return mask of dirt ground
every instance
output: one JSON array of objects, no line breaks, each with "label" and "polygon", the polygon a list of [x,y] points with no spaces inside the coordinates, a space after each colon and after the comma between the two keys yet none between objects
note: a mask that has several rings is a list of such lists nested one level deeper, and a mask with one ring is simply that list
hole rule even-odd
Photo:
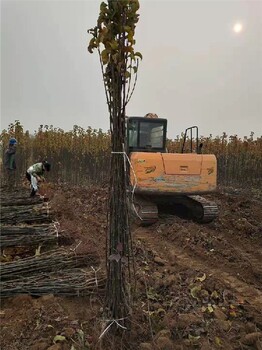
[{"label": "dirt ground", "polygon": [[[102,330],[102,310],[103,300],[99,296],[75,298],[64,298],[52,295],[35,298],[25,295],[2,300],[0,317],[1,321],[1,350],[48,350],[120,349],[149,350],[153,349],[166,350],[199,349],[203,350],[216,349],[251,349],[262,350],[262,200],[235,190],[223,191],[208,197],[219,204],[219,218],[213,223],[200,225],[182,217],[161,212],[159,222],[149,227],[132,226],[137,285],[130,330],[125,332],[121,338],[99,340]],[[96,188],[53,189],[49,188],[47,192],[61,231],[60,244],[76,246],[97,253],[101,260],[101,266],[104,266],[107,198],[106,189]]]}]

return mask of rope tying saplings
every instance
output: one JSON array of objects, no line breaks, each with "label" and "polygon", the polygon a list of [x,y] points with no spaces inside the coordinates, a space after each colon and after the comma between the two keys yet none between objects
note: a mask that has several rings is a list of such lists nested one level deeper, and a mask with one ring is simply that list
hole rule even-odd
[{"label": "rope tying saplings", "polygon": [[95,269],[92,265],[91,268],[94,272],[95,276],[96,286],[98,287],[97,272],[101,270],[101,268]]},{"label": "rope tying saplings", "polygon": [[82,240],[81,242],[80,240],[74,248],[70,248],[70,252],[71,250],[75,255],[76,256],[77,255],[76,251],[78,247],[82,244]]},{"label": "rope tying saplings", "polygon": [[[126,137],[125,122],[126,106],[133,94],[137,79],[138,59],[143,57],[140,53],[134,51],[134,33],[139,16],[137,12],[139,8],[139,2],[135,0],[120,1],[116,0],[108,0],[108,3],[102,2],[100,6],[100,12],[96,26],[88,31],[92,36],[88,48],[91,54],[94,49],[98,50],[104,84],[106,99],[110,116],[111,148],[112,152],[111,156],[108,223],[107,250],[106,254],[107,262],[107,280],[105,304],[105,318],[111,326],[105,324],[105,329],[125,329],[131,314],[131,277],[130,258],[132,254],[132,245],[130,231],[127,191],[129,184],[129,178],[125,156],[119,158],[114,154],[125,150]],[[119,322],[111,322],[108,320],[121,320],[126,324],[120,326]]]},{"label": "rope tying saplings", "polygon": [[104,328],[102,332],[99,337],[99,340],[101,340],[105,334],[109,331],[110,327],[115,324],[122,329],[127,330],[127,327],[126,327],[122,325],[121,325],[120,321],[124,321],[128,319],[126,318],[122,318],[120,319],[119,319],[115,320],[117,319],[110,320],[108,319],[104,320],[104,325],[103,329]]},{"label": "rope tying saplings", "polygon": [[45,202],[44,205],[46,206],[47,214],[48,219],[50,216],[50,208],[48,202]]},{"label": "rope tying saplings", "polygon": [[[132,189],[131,194],[132,192],[131,199],[131,204],[134,211],[138,218],[142,221],[142,219],[137,210],[135,206],[134,201],[135,190],[137,186],[137,177],[132,164],[129,157],[128,156],[125,151],[123,152],[110,152],[113,154],[120,154],[124,155],[124,156],[128,161],[130,167],[132,171],[134,178],[135,181],[133,187],[132,185]],[[125,165],[125,167],[125,172],[127,169]]]},{"label": "rope tying saplings", "polygon": [[53,221],[52,224],[54,228],[56,235],[57,239],[58,238],[60,230],[60,223],[57,221]]}]

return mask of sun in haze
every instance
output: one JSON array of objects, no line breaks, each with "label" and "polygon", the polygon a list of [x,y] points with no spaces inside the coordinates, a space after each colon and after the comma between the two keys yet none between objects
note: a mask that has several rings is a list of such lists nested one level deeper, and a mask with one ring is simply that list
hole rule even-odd
[{"label": "sun in haze", "polygon": [[238,34],[239,32],[240,34],[243,30],[243,26],[240,22],[236,22],[238,23],[235,23],[233,27],[233,31]]}]

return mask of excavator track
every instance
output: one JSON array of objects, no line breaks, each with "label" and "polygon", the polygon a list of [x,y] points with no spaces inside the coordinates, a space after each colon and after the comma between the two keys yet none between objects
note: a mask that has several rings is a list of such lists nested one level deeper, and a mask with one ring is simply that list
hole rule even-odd
[{"label": "excavator track", "polygon": [[142,226],[146,226],[151,225],[158,221],[158,209],[157,205],[153,202],[141,196],[136,195],[134,201],[132,209],[133,215],[137,223]]},{"label": "excavator track", "polygon": [[216,203],[208,200],[198,195],[194,195],[190,196],[186,196],[188,200],[188,203],[186,203],[186,207],[187,205],[191,211],[194,220],[200,223],[207,223],[211,222],[217,218],[218,216],[218,207]]},{"label": "excavator track", "polygon": [[[190,196],[178,196],[172,199],[169,203],[177,204],[181,204],[186,207],[194,221],[201,223],[207,223],[211,222],[217,218],[218,214],[218,208],[216,203],[208,200],[199,195],[192,195]],[[167,199],[163,201],[155,198],[151,200],[151,198],[145,197],[141,195],[136,195],[132,207],[133,216],[135,219],[136,223],[143,226],[147,226],[153,224],[158,221],[158,204],[160,205],[168,201]]]}]

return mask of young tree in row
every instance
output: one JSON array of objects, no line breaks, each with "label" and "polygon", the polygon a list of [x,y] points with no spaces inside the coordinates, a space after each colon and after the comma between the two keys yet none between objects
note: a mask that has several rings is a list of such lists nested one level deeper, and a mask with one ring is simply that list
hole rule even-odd
[{"label": "young tree in row", "polygon": [[96,26],[88,31],[92,36],[88,48],[89,52],[93,53],[94,48],[98,50],[110,120],[111,142],[111,166],[109,200],[109,215],[107,261],[107,282],[105,306],[107,317],[121,328],[125,325],[131,310],[130,279],[130,268],[131,246],[128,207],[127,189],[128,183],[128,166],[124,152],[125,150],[126,134],[125,125],[126,107],[133,93],[137,79],[138,61],[143,58],[140,53],[134,50],[135,41],[134,35],[139,16],[137,12],[140,4],[137,0],[108,0],[108,3],[102,2],[100,6],[100,11]]}]

